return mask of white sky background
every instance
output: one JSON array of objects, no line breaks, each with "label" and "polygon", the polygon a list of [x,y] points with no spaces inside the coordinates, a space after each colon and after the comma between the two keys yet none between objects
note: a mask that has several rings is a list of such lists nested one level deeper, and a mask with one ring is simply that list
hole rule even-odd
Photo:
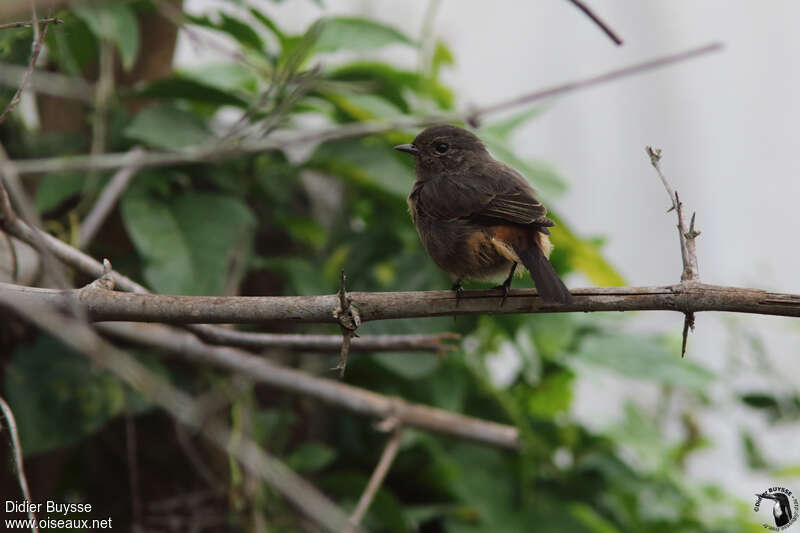
[{"label": "white sky background", "polygon": [[[662,168],[689,210],[698,211],[698,255],[701,279],[709,283],[749,286],[800,294],[800,250],[798,246],[800,183],[800,60],[799,3],[790,0],[763,2],[744,0],[585,0],[626,42],[619,48],[566,0],[494,1],[443,0],[433,28],[455,53],[456,65],[444,78],[457,89],[461,105],[490,103],[521,93],[719,40],[726,46],[723,52],[565,96],[551,103],[548,111],[522,129],[514,141],[520,153],[550,163],[569,180],[569,192],[553,204],[581,234],[607,236],[606,255],[632,285],[663,285],[679,281],[681,267],[674,213],[664,214],[670,202],[643,149],[648,144],[663,148]],[[796,425],[768,429],[748,410],[733,408],[725,412],[697,413],[716,445],[690,462],[690,472],[698,478],[721,483],[746,501],[754,491],[782,483],[800,492],[800,479],[786,480],[749,472],[743,467],[738,428],[753,428],[768,457],[784,464],[800,464],[800,430]],[[621,414],[624,398],[645,393],[648,389],[602,375],[581,382],[573,412],[596,428],[605,428]],[[800,383],[800,327],[797,321],[770,317],[747,317],[740,322],[764,336],[771,361],[796,388]],[[323,0],[328,14],[365,14],[395,26],[414,37],[419,37],[428,0]],[[722,316],[701,313],[686,356],[719,371],[735,364]],[[267,0],[258,3],[288,30],[300,32],[321,13],[312,1],[288,0],[279,5]],[[715,387],[711,394],[725,398],[731,390],[766,390],[772,385],[759,377],[758,366],[746,357],[750,370],[744,375]],[[632,322],[635,329],[680,332],[682,316],[669,313],[640,313]],[[184,39],[181,43],[178,63],[197,62]],[[203,0],[190,0],[190,9],[219,4]],[[655,412],[659,408],[657,395],[645,394]],[[573,278],[568,285],[583,286],[587,281]]]}]

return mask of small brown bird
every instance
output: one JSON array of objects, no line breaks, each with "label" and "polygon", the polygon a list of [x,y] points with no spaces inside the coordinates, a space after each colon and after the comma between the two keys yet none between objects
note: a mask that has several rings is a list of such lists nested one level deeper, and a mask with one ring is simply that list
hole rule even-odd
[{"label": "small brown bird", "polygon": [[572,297],[548,260],[552,247],[547,235],[554,222],[546,217],[546,208],[537,200],[535,191],[518,172],[493,158],[479,138],[467,130],[452,125],[440,125],[426,128],[410,143],[394,148],[414,155],[416,179],[408,199],[411,215],[424,247],[437,265],[456,278],[453,288],[460,295],[463,290],[461,284],[464,279],[487,281],[506,280],[496,288],[503,290],[503,299],[507,296],[517,266],[521,263],[530,273],[540,296],[546,302],[570,303]]}]

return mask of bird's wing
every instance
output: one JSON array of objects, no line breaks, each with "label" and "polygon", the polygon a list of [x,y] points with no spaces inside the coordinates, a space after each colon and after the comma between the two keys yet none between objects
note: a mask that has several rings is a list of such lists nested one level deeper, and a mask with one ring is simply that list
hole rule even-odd
[{"label": "bird's wing", "polygon": [[534,224],[545,227],[554,226],[553,222],[546,217],[546,209],[536,197],[535,191],[521,174],[504,164],[494,161],[489,164],[484,164],[472,168],[459,178],[445,177],[429,181],[418,191],[419,207],[431,217],[441,220],[466,219],[479,219],[486,223],[509,223],[525,225]]}]

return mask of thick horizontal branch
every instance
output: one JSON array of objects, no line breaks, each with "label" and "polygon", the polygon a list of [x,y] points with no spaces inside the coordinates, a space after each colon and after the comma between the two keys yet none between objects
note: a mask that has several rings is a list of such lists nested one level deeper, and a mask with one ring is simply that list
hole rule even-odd
[{"label": "thick horizontal branch", "polygon": [[207,345],[191,334],[164,325],[120,323],[97,324],[101,332],[134,343],[154,346],[181,356],[194,363],[205,363],[246,375],[249,379],[281,389],[312,397],[357,413],[382,419],[394,417],[403,425],[510,449],[516,449],[518,445],[518,432],[516,428],[409,402],[399,398],[390,397],[331,380],[315,377],[300,371],[280,366],[265,359],[234,348]]},{"label": "thick horizontal branch", "polygon": [[[739,288],[693,283],[682,283],[677,285],[656,287],[616,287],[576,289],[572,291],[573,302],[569,304],[543,303],[533,289],[512,290],[501,307],[502,293],[495,290],[466,291],[457,302],[454,291],[347,293],[358,310],[362,321],[459,315],[661,310],[683,312],[719,311],[788,316],[800,316],[800,295],[774,293],[756,289]],[[338,295],[270,297],[219,297],[143,294],[116,292],[93,286],[67,291],[0,284],[0,292],[13,293],[19,298],[29,298],[55,305],[66,305],[73,302],[82,304],[93,321],[127,321],[183,324],[190,323],[260,323],[270,321],[283,321],[309,323],[337,323],[333,313],[339,304]]]},{"label": "thick horizontal branch", "polygon": [[[320,335],[312,336],[259,333],[230,330],[217,326],[205,324],[192,324],[191,331],[209,343],[243,347],[252,350],[264,350],[274,348],[315,351],[338,351],[341,347],[342,339],[341,335]],[[50,250],[57,259],[79,270],[88,276],[98,278],[104,274],[103,265],[98,261],[49,234],[33,228],[14,215],[9,206],[4,209],[0,205],[0,228],[4,229],[14,236],[34,246],[40,241]],[[448,333],[427,335],[366,336],[353,339],[351,349],[355,351],[409,350],[416,351],[447,351],[448,347],[443,340],[459,338],[456,334]],[[129,292],[148,294],[147,289],[129,278],[112,270],[109,274],[116,288]]]}]

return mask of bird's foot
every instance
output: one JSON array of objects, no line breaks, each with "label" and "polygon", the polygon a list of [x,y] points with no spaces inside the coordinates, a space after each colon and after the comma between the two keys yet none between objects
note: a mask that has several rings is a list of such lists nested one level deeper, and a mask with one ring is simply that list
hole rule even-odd
[{"label": "bird's foot", "polygon": [[509,279],[502,284],[496,286],[491,289],[496,290],[501,290],[503,295],[499,307],[503,307],[504,304],[509,294],[510,290],[511,280]]},{"label": "bird's foot", "polygon": [[462,285],[461,280],[457,280],[452,286],[452,290],[455,291],[456,295],[456,307],[458,307],[461,298],[464,292],[464,289]]}]

